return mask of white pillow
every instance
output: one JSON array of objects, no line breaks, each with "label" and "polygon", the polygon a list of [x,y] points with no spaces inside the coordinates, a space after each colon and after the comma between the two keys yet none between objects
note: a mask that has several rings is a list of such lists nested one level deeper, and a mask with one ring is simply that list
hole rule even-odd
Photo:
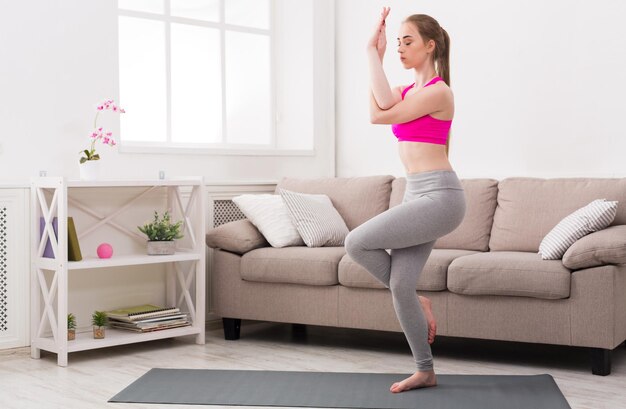
[{"label": "white pillow", "polygon": [[239,208],[252,224],[256,226],[272,247],[301,246],[305,244],[293,223],[289,212],[280,195],[274,194],[242,194],[231,199]]},{"label": "white pillow", "polygon": [[343,219],[334,207],[329,197],[323,194],[309,194],[294,192],[283,189],[278,189],[292,217],[293,222],[300,235],[308,247],[337,246],[343,246],[345,237],[350,232]]},{"label": "white pillow", "polygon": [[588,234],[605,228],[614,220],[616,213],[618,201],[606,201],[606,199],[596,199],[584,207],[579,209],[562,219],[543,239],[540,245],[538,254],[545,260],[554,259],[561,259],[566,250],[575,242],[582,237]]}]

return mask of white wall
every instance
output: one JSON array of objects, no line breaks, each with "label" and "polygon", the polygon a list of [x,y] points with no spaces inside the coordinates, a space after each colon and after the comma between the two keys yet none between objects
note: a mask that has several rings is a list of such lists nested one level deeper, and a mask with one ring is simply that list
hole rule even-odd
[{"label": "white wall", "polygon": [[591,2],[561,0],[545,1],[538,0],[507,2],[492,0],[463,1],[459,0],[409,2],[405,1],[338,0],[336,4],[336,108],[337,176],[380,174],[404,175],[405,171],[397,153],[397,141],[388,125],[374,125],[369,122],[369,80],[365,46],[383,6],[392,7],[387,22],[387,50],[384,65],[391,86],[414,83],[413,71],[404,69],[398,60],[397,39],[401,20],[411,14],[421,13],[431,15],[447,30],[451,38],[451,84],[455,97],[455,110],[449,160],[461,178],[490,177],[498,179],[514,176],[557,177],[589,176],[594,177],[626,177],[626,134],[622,122],[625,112],[623,97],[626,87],[626,25],[622,24],[626,13],[626,1],[602,0]]},{"label": "white wall", "polygon": [[[405,1],[337,0],[333,9],[329,1],[316,1],[316,25],[321,28],[335,17],[335,67],[323,63],[322,53],[334,54],[319,36],[314,41],[316,84],[300,83],[290,74],[295,89],[312,89],[319,108],[315,113],[316,156],[271,156],[175,155],[105,152],[104,171],[114,177],[155,177],[161,168],[171,175],[203,174],[208,180],[275,180],[284,175],[305,177],[334,176],[347,176],[370,174],[405,174],[397,153],[397,143],[388,125],[371,125],[368,116],[369,81],[364,46],[383,5],[391,6],[387,32],[389,44],[384,66],[392,85],[413,83],[412,72],[403,69],[398,61],[395,43],[400,20],[411,13],[425,13],[434,16],[451,34],[451,79],[456,101],[449,160],[461,177],[556,176],[625,176],[626,168],[621,154],[626,151],[626,139],[618,121],[623,111],[621,97],[626,88],[626,28],[620,19],[626,14],[626,1],[602,0],[593,3],[560,1],[500,2],[493,0],[479,0],[475,2],[423,0],[420,4]],[[116,38],[114,26],[116,2],[108,0],[65,0],[59,1],[31,0],[16,2],[3,1],[0,16],[0,95],[0,181],[25,180],[46,168],[49,175],[78,176],[76,157],[93,117],[93,103],[116,94]],[[332,37],[332,23],[320,33]],[[297,123],[284,123],[294,128]]]},{"label": "white wall", "polygon": [[[86,147],[85,138],[91,131],[95,105],[106,98],[113,98],[124,106],[117,96],[117,2],[112,0],[26,0],[1,3],[0,14],[0,145],[0,181],[25,181],[45,169],[49,176],[78,177],[78,152]],[[300,16],[285,16],[284,9],[280,9],[276,16],[296,28],[288,39],[278,35],[278,41],[285,41],[287,54],[278,54],[286,63],[281,66],[280,76],[291,83],[288,87],[277,87],[279,101],[284,101],[285,111],[277,113],[282,120],[277,126],[281,143],[292,148],[302,148],[302,144],[285,142],[284,138],[295,138],[313,132],[316,152],[308,156],[241,156],[198,154],[187,155],[122,153],[104,146],[100,148],[102,173],[113,178],[156,178],[162,168],[168,176],[185,175],[204,175],[207,181],[240,180],[278,180],[281,176],[320,177],[334,175],[334,134],[333,5],[331,0],[315,0],[313,13],[315,29],[321,32],[314,40],[310,32],[312,25]],[[105,125],[119,135],[119,119],[109,115],[100,125]],[[294,46],[310,56],[294,58]],[[299,112],[306,121],[297,120]]]}]

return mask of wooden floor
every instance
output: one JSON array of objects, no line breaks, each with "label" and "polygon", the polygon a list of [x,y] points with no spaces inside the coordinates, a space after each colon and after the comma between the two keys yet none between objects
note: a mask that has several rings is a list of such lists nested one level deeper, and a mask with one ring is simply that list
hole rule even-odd
[{"label": "wooden floor", "polygon": [[[409,347],[402,333],[308,326],[304,335],[294,332],[289,324],[242,321],[241,340],[225,341],[221,327],[207,330],[207,345],[195,345],[193,337],[176,338],[74,353],[69,354],[69,366],[65,368],[56,365],[56,355],[42,351],[40,360],[31,359],[29,348],[0,351],[0,408],[147,408],[151,409],[204,407],[217,409],[225,406],[170,405],[106,403],[110,398],[153,367],[170,368],[191,368],[394,373],[413,373],[414,366]],[[626,409],[626,348],[623,344],[613,352],[612,374],[605,377],[591,375],[589,354],[585,348],[442,337],[438,337],[432,347],[436,372],[442,374],[551,374],[573,409]]]}]

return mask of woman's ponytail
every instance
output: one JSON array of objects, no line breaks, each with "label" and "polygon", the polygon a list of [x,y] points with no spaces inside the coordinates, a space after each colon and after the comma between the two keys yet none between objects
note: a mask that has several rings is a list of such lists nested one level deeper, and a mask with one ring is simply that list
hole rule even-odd
[{"label": "woman's ponytail", "polygon": [[436,62],[437,66],[438,75],[445,81],[448,86],[450,86],[450,65],[449,61],[450,47],[450,39],[448,34],[445,29],[441,28],[441,31],[443,39],[443,46],[441,50],[437,54]]}]

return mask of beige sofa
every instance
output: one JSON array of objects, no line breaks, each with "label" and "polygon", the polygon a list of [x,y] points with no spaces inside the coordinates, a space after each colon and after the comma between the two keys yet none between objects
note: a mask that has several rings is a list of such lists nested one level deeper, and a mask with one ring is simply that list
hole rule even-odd
[{"label": "beige sofa", "polygon": [[[416,286],[417,294],[429,296],[438,322],[438,335],[589,347],[593,374],[608,375],[611,369],[610,352],[626,339],[626,264],[624,239],[626,235],[626,178],[543,178],[513,177],[499,181],[492,179],[462,179],[467,201],[465,221],[454,231],[438,239]],[[224,224],[208,231],[205,242],[213,250],[211,294],[216,314],[223,318],[226,339],[238,339],[242,319],[342,327],[402,332],[394,311],[390,291],[347,255],[343,247],[272,247],[249,220],[242,219]],[[388,175],[309,179],[282,178],[275,187],[306,193],[322,193],[328,195],[350,230],[374,216],[401,202],[407,180]],[[567,250],[562,260],[542,260],[537,251],[541,240],[562,218],[598,197],[619,201],[616,218],[609,227],[581,238]]]}]

